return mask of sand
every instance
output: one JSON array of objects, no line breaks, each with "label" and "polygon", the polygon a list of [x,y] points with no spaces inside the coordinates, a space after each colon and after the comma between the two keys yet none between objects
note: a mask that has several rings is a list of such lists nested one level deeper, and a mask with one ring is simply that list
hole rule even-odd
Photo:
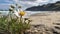
[{"label": "sand", "polygon": [[34,25],[44,24],[45,25],[50,27],[55,26],[55,23],[60,23],[60,12],[47,12],[43,13],[39,13],[31,15],[30,18],[32,20],[31,24]]}]

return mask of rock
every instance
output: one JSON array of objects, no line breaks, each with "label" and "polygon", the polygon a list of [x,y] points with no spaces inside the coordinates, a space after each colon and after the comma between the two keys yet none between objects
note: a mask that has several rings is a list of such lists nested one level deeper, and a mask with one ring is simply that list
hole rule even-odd
[{"label": "rock", "polygon": [[38,33],[38,30],[34,30],[34,32]]}]

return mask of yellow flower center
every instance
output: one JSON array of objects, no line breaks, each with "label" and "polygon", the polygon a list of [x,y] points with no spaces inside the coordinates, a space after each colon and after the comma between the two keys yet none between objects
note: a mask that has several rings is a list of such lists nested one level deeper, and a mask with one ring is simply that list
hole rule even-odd
[{"label": "yellow flower center", "polygon": [[24,11],[20,11],[19,14],[19,15],[24,16],[25,14],[25,12]]}]

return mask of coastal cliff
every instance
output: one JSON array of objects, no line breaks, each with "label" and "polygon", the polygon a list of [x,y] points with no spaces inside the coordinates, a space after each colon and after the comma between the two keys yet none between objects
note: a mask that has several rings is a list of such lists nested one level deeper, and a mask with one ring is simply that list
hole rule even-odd
[{"label": "coastal cliff", "polygon": [[60,1],[59,1],[55,3],[49,3],[45,5],[39,6],[41,5],[31,7],[26,9],[26,11],[60,11]]}]

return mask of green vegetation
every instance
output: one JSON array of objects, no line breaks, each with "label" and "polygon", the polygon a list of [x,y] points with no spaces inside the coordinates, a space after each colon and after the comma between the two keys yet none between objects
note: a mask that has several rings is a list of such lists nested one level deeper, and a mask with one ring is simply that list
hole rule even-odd
[{"label": "green vegetation", "polygon": [[[30,23],[32,21],[27,18],[22,18],[22,13],[21,14],[20,16],[21,16],[21,17],[20,17],[12,16],[14,11],[14,8],[13,6],[10,6],[13,10],[9,9],[10,12],[9,13],[7,16],[1,16],[0,19],[0,34],[24,34],[26,31],[27,30],[30,28]],[[20,8],[20,7],[19,6],[19,8]],[[14,18],[15,17],[17,18]]]}]

